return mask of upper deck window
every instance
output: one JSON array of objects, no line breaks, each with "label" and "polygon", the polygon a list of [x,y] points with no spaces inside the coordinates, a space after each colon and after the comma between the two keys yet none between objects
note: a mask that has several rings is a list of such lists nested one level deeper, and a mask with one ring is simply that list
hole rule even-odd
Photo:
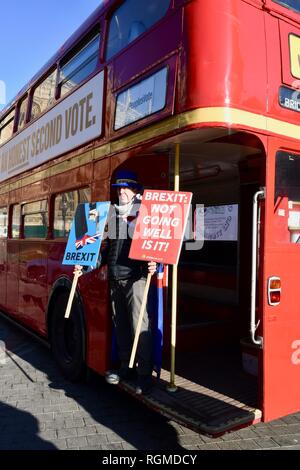
[{"label": "upper deck window", "polygon": [[34,91],[32,103],[31,114],[31,119],[35,118],[53,104],[55,99],[56,77],[57,73],[56,70],[48,75],[37,87]]},{"label": "upper deck window", "polygon": [[291,9],[297,11],[295,12],[300,12],[300,0],[273,0],[274,2],[279,4],[283,6]]},{"label": "upper deck window", "polygon": [[91,38],[78,50],[64,63],[61,66],[59,73],[59,82],[61,90],[60,93],[63,96],[76,86],[86,79],[95,69],[98,61],[100,40],[100,34],[98,33]]},{"label": "upper deck window", "polygon": [[0,122],[0,145],[1,145],[11,137],[13,133],[15,110],[13,110],[5,116]]},{"label": "upper deck window", "polygon": [[170,5],[170,0],[125,0],[123,4],[118,8],[110,19],[109,30],[106,54],[106,58],[109,59],[147,30],[165,15]]},{"label": "upper deck window", "polygon": [[26,116],[28,100],[28,99],[27,95],[22,101],[20,105],[19,111],[18,126],[18,130],[22,129],[24,126],[26,122]]}]

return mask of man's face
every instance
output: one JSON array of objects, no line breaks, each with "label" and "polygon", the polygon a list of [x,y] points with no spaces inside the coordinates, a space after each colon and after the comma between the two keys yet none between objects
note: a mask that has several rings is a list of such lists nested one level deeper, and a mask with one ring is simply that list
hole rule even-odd
[{"label": "man's face", "polygon": [[136,190],[132,189],[134,188],[126,187],[121,187],[119,188],[118,189],[118,193],[119,203],[125,205],[123,204],[128,204],[133,199],[136,194]]}]

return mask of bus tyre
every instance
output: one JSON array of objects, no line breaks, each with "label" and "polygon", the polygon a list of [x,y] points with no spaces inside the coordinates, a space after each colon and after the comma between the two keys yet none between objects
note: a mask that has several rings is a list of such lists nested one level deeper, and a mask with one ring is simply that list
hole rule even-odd
[{"label": "bus tyre", "polygon": [[85,330],[83,314],[78,301],[74,298],[71,312],[69,318],[65,320],[64,316],[69,296],[69,292],[65,291],[58,296],[55,302],[52,314],[50,326],[51,342],[51,347],[54,357],[62,372],[65,378],[71,381],[75,382],[83,379],[86,371],[85,360]]}]

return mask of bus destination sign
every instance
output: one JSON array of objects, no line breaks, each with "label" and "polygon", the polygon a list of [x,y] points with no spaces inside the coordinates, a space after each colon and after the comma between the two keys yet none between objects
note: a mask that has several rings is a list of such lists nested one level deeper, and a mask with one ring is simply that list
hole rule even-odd
[{"label": "bus destination sign", "polygon": [[114,129],[117,130],[122,128],[147,116],[149,116],[161,110],[165,107],[166,100],[167,80],[167,66],[155,73],[131,87],[122,92],[117,97]]},{"label": "bus destination sign", "polygon": [[279,105],[290,110],[300,112],[300,90],[291,89],[283,86],[281,86],[279,90]]}]

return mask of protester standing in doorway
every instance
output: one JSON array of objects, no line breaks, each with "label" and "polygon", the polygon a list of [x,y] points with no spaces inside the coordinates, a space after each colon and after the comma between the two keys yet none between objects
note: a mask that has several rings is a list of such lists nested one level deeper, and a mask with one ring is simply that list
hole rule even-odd
[{"label": "protester standing in doorway", "polygon": [[[141,308],[142,300],[148,272],[152,274],[156,271],[156,262],[147,263],[142,261],[129,259],[129,254],[131,243],[131,238],[141,202],[141,192],[142,187],[138,182],[137,176],[134,172],[127,170],[120,170],[116,175],[116,182],[111,185],[117,189],[118,201],[113,207],[112,214],[109,221],[108,244],[108,271],[110,286],[112,312],[116,333],[116,337],[121,366],[117,372],[109,372],[106,376],[107,383],[116,384],[121,380],[132,379],[136,370],[128,368],[135,333]],[[150,391],[152,384],[152,377],[153,363],[151,323],[146,309],[143,319],[136,356],[137,370],[137,382],[136,393],[145,394]]]}]

